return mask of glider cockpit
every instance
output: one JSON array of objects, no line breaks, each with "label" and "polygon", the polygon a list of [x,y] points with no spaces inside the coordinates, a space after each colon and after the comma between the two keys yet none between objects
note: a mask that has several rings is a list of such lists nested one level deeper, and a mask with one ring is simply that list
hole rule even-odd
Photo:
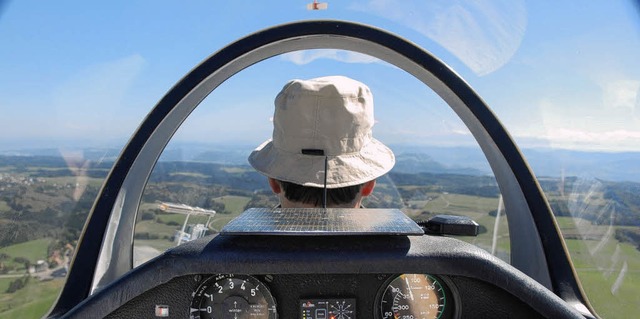
[{"label": "glider cockpit", "polygon": [[[503,317],[590,318],[595,317],[581,290],[548,202],[522,154],[503,126],[481,98],[460,76],[434,56],[411,42],[380,29],[345,21],[323,20],[285,24],[260,31],[234,42],[205,60],[182,79],[159,101],[132,137],[112,169],[92,209],[61,295],[49,316],[75,318],[184,317],[199,318],[470,318]],[[134,230],[145,188],[161,154],[180,126],[201,102],[219,86],[247,68],[281,54],[311,49],[335,49],[361,53],[386,62],[409,74],[435,93],[450,106],[473,135],[493,171],[507,214],[510,233],[510,264],[482,249],[453,237],[383,230],[375,233],[262,233],[258,231],[248,234],[225,232],[186,242],[134,267]],[[392,214],[388,222],[394,227],[402,218]]]}]

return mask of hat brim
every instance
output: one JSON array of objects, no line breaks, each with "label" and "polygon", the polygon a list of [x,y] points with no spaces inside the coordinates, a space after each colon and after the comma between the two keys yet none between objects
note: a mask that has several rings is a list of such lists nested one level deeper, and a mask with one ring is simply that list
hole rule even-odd
[{"label": "hat brim", "polygon": [[[250,164],[258,171],[271,178],[311,187],[324,187],[325,156],[321,156],[287,152],[275,147],[270,139],[253,150],[248,159]],[[328,157],[328,163],[327,188],[338,188],[362,184],[375,179],[390,171],[395,163],[395,156],[389,148],[374,138],[369,143],[361,149],[359,153],[354,153]]]}]

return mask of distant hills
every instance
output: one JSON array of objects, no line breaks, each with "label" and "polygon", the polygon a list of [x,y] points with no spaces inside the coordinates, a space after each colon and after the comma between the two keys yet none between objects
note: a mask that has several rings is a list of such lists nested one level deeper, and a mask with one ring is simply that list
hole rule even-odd
[{"label": "distant hills", "polygon": [[[526,150],[541,185],[549,197],[549,203],[557,216],[579,216],[597,224],[638,225],[640,183],[636,166],[638,153],[591,153],[564,151]],[[0,182],[6,184],[0,195],[0,207],[9,220],[35,221],[41,225],[40,234],[56,232],[64,225],[54,223],[51,219],[60,214],[87,214],[99,189],[98,185],[88,185],[78,203],[70,202],[78,179],[74,178],[63,184],[38,184],[39,179],[74,177],[79,175],[100,179],[106,178],[118,151],[91,148],[86,150],[60,151],[49,149],[0,153]],[[159,199],[179,202],[185,196],[202,207],[209,207],[211,198],[228,195],[252,197],[252,205],[274,205],[264,202],[273,199],[263,176],[249,167],[246,159],[252,148],[240,145],[216,146],[188,145],[181,147],[170,146],[162,155],[160,162],[156,164],[150,179],[151,184],[163,184],[148,201]],[[487,162],[479,150],[470,148],[427,148],[403,146],[392,146],[397,158],[397,164],[389,174],[380,180],[374,207],[391,207],[382,205],[402,205],[401,200],[429,200],[432,192],[492,198],[500,194]],[[6,229],[17,229],[15,225],[3,224],[0,219],[0,241],[14,241]],[[80,232],[82,224],[68,227],[69,232]],[[21,232],[23,240],[33,239],[29,232]],[[194,185],[208,185],[196,191],[190,188]],[[12,173],[27,173],[29,178],[21,177]]]},{"label": "distant hills", "polygon": [[611,181],[623,181],[640,182],[640,152],[594,152],[563,150],[539,149],[524,149],[523,153],[535,173],[539,176],[548,176],[552,177],[563,176],[583,176]]},{"label": "distant hills", "polygon": [[[538,177],[559,177],[578,176],[611,181],[623,181],[640,182],[640,152],[602,152],[549,149],[524,149],[522,151],[530,166]],[[489,165],[479,148],[471,147],[453,147],[390,145],[396,155],[396,165],[392,172],[401,173],[435,173],[473,175],[492,175]],[[223,145],[210,145],[195,143],[178,143],[169,145],[162,155],[159,161],[189,161],[236,165],[248,164],[247,157],[256,145],[237,144]],[[20,149],[0,151],[0,155],[19,156],[30,156],[65,157],[92,161],[104,164],[114,162],[121,150],[113,148],[87,148],[71,151],[52,148],[38,148],[36,149]]]}]

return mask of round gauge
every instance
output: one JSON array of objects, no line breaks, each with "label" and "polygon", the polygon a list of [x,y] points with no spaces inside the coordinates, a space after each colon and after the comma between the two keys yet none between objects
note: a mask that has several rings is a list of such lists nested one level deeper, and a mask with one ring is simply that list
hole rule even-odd
[{"label": "round gauge", "polygon": [[446,318],[443,314],[451,312],[451,307],[447,304],[449,296],[446,291],[448,291],[441,281],[432,275],[422,274],[402,274],[392,279],[386,286],[379,299],[379,309],[382,319],[433,319]]},{"label": "round gauge", "polygon": [[257,319],[277,319],[277,314],[275,301],[268,289],[264,284],[254,277],[246,275],[221,275],[211,277],[204,281],[193,294],[193,298],[190,310],[190,319],[242,319],[246,318]]}]

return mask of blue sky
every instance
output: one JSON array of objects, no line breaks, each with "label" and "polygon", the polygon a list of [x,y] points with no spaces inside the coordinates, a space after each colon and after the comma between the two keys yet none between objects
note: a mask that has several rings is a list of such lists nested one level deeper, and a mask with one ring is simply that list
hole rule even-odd
[{"label": "blue sky", "polygon": [[[474,1],[403,1],[401,7],[390,1],[329,1],[329,11],[306,11],[306,1],[231,1],[223,2],[201,1],[82,2],[12,1],[5,5],[0,17],[0,147],[40,143],[52,147],[72,141],[93,145],[123,145],[149,110],[171,86],[201,61],[235,39],[275,24],[304,19],[344,19],[375,25],[401,35],[422,46],[447,63],[477,90],[523,147],[534,146],[607,150],[640,150],[640,18],[637,7],[625,1],[556,2],[503,0],[479,4]],[[438,97],[398,69],[370,57],[354,53],[327,50],[298,52],[274,58],[245,70],[211,95],[178,132],[177,139],[221,141],[232,136],[238,140],[255,141],[269,137],[273,97],[288,79],[337,74],[346,74],[367,83],[376,97],[377,137],[390,142],[468,143],[471,139],[465,127]],[[243,118],[243,126],[225,119]]]}]

